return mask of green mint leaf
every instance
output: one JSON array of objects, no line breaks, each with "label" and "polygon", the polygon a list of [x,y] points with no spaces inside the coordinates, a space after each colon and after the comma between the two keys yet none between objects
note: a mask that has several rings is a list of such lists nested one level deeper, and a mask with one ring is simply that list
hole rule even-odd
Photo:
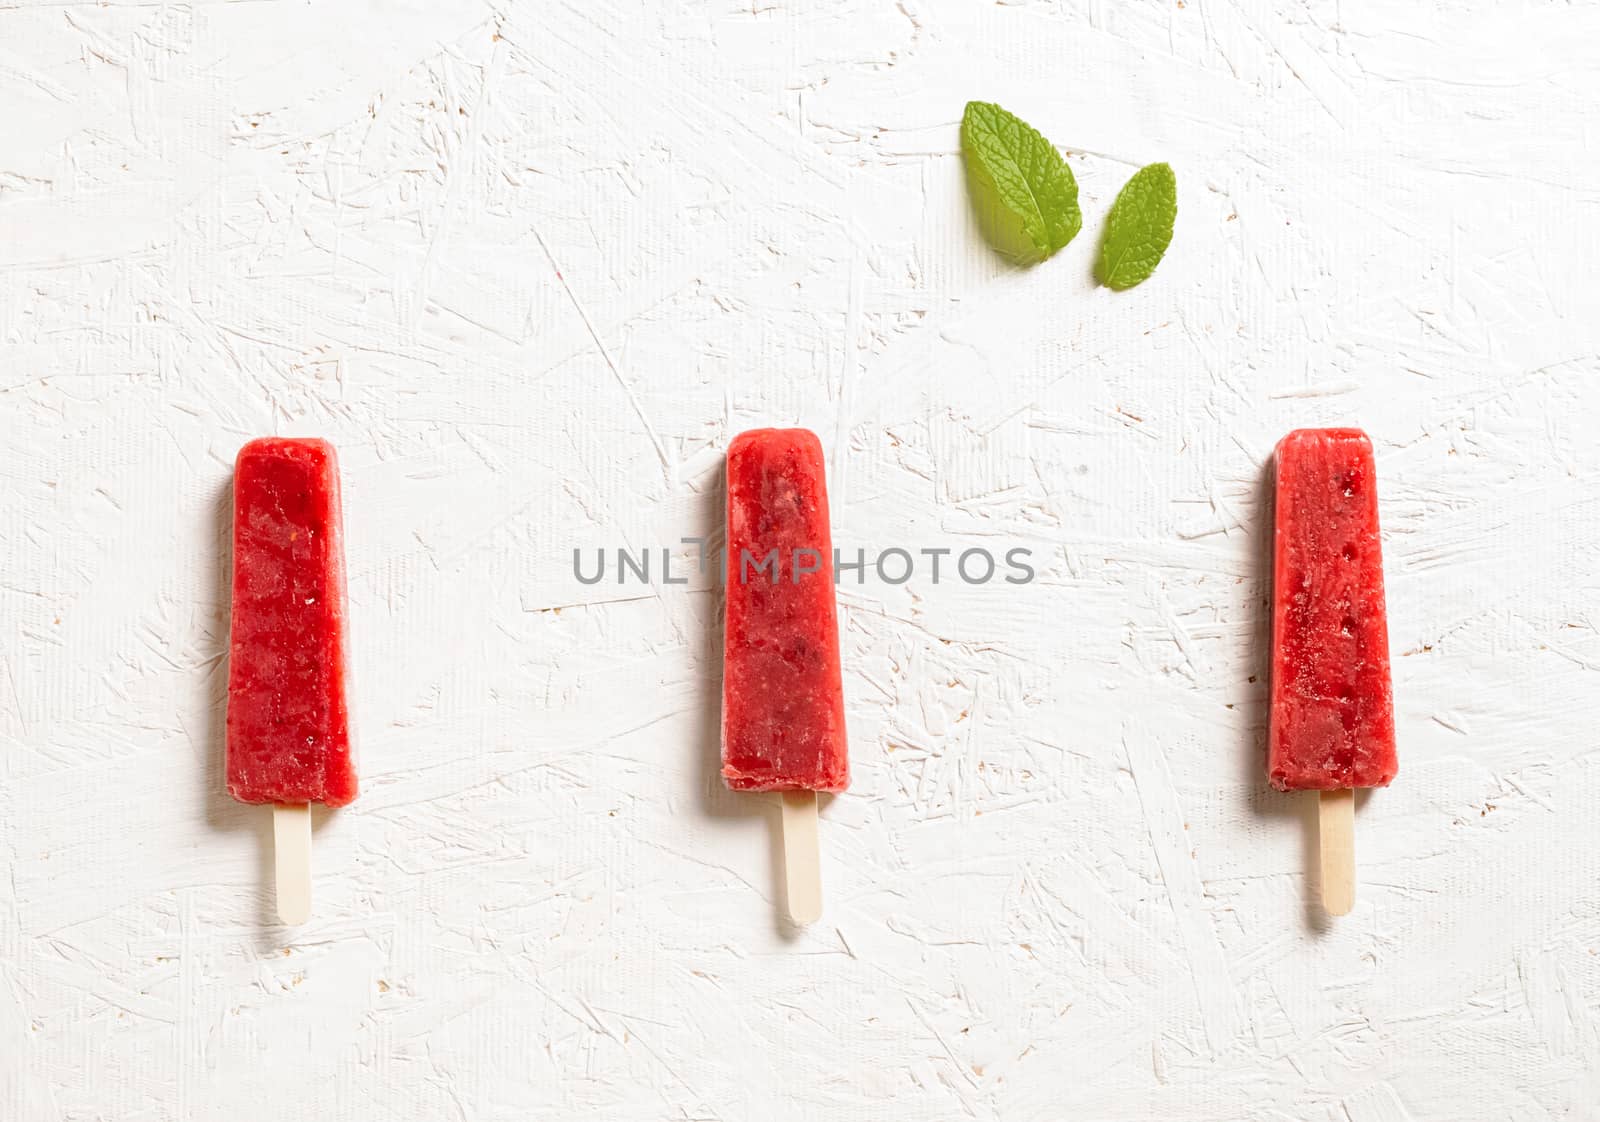
[{"label": "green mint leaf", "polygon": [[1149,278],[1171,242],[1177,211],[1176,179],[1172,168],[1165,162],[1147,166],[1136,172],[1118,194],[1108,218],[1097,271],[1101,283],[1117,290],[1130,288]]},{"label": "green mint leaf", "polygon": [[1057,149],[1035,129],[996,104],[974,101],[966,105],[961,128],[961,141],[973,204],[984,236],[1002,254],[1023,265],[1044,260],[1066,245],[1080,230],[1082,221],[1075,178]]}]

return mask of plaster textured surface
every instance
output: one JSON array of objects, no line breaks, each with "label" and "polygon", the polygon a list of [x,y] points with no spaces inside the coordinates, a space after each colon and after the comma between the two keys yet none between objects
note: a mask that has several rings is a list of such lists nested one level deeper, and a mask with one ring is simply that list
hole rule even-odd
[{"label": "plaster textured surface", "polygon": [[[1600,324],[1595,298],[1600,7],[1514,1],[1265,0],[980,4],[963,0],[121,3],[11,0],[0,17],[0,1118],[34,1120],[904,1119],[1399,1122],[1600,1118],[1600,744]],[[574,581],[572,549],[659,547],[718,530],[718,462],[735,431],[764,424],[812,426],[826,445],[841,548],[1032,548],[1039,578],[1028,586],[845,580],[841,616],[855,787],[824,807],[826,918],[803,932],[779,924],[767,803],[723,791],[716,774],[719,658],[715,588]],[[315,919],[293,931],[272,922],[267,814],[228,801],[221,772],[230,462],[239,445],[261,433],[328,436],[343,455],[361,799],[317,822]],[[1263,780],[1266,458],[1292,426],[1364,425],[1379,453],[1401,775],[1359,807],[1357,912],[1331,925],[1316,914],[1308,799],[1273,794]],[[1067,150],[1082,189],[1085,232],[1037,270],[1010,270],[976,239],[957,154],[957,120],[968,97],[1004,103]],[[1172,251],[1151,282],[1124,295],[1094,288],[1090,272],[1105,211],[1136,166],[1165,158],[1177,168],[1181,211]]]}]

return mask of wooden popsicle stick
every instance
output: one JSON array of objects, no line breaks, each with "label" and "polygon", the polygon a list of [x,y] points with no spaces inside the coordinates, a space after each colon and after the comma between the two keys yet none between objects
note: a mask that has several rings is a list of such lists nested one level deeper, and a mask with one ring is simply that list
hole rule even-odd
[{"label": "wooden popsicle stick", "polygon": [[310,804],[273,804],[276,895],[278,916],[283,923],[293,925],[304,923],[310,917],[311,899],[311,858],[312,836]]},{"label": "wooden popsicle stick", "polygon": [[1321,791],[1319,806],[1319,834],[1321,874],[1321,892],[1324,908],[1330,915],[1341,916],[1351,913],[1355,900],[1354,816],[1354,791],[1350,789]]},{"label": "wooden popsicle stick", "polygon": [[822,915],[822,901],[816,792],[812,791],[789,791],[783,793],[781,799],[786,905],[789,916],[794,923],[803,925],[817,920]]}]

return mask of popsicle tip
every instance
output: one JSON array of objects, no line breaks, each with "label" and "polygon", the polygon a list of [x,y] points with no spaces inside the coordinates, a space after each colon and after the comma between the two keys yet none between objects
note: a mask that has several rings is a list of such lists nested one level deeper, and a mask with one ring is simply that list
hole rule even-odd
[{"label": "popsicle tip", "polygon": [[808,925],[820,919],[822,915],[822,908],[820,896],[801,902],[798,906],[791,902],[788,912],[791,922],[798,927]]},{"label": "popsicle tip", "polygon": [[288,900],[280,893],[278,900],[278,916],[281,923],[287,926],[297,926],[306,923],[310,917],[310,904],[309,899],[302,898],[294,900]]}]

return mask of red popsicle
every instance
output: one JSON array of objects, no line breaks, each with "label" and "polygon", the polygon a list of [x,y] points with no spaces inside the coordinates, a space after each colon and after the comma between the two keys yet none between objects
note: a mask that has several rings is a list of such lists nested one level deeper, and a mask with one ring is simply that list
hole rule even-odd
[{"label": "red popsicle", "polygon": [[796,924],[814,921],[822,913],[816,791],[844,791],[849,778],[830,527],[822,448],[815,434],[803,429],[764,429],[743,433],[732,442],[727,457],[727,564],[722,735],[724,781],[735,790],[781,791],[787,909]]},{"label": "red popsicle", "polygon": [[234,798],[247,803],[273,803],[278,912],[286,924],[309,919],[311,895],[311,802],[342,807],[357,793],[346,696],[345,593],[339,480],[334,449],[323,440],[267,438],[250,442],[239,452],[235,471],[232,612],[227,737],[227,786]]},{"label": "red popsicle", "polygon": [[321,803],[340,807],[356,797],[357,782],[349,734],[345,674],[345,594],[339,482],[334,448],[320,439],[260,438],[240,450],[235,470],[232,616],[227,735],[227,783],[231,796],[246,803]]},{"label": "red popsicle", "polygon": [[830,529],[822,450],[816,435],[804,429],[763,429],[742,433],[727,452],[727,570],[722,730],[723,776],[730,789],[763,791],[843,791],[849,780]]},{"label": "red popsicle", "polygon": [[1282,790],[1318,790],[1323,907],[1333,915],[1345,915],[1355,906],[1354,787],[1386,786],[1396,774],[1397,765],[1374,461],[1370,440],[1357,428],[1293,431],[1278,444],[1274,554],[1273,637],[1268,764],[1270,783]]},{"label": "red popsicle", "polygon": [[1370,440],[1358,429],[1308,429],[1291,432],[1278,444],[1269,771],[1272,784],[1282,790],[1322,790],[1389,785],[1397,765],[1374,461]]}]

